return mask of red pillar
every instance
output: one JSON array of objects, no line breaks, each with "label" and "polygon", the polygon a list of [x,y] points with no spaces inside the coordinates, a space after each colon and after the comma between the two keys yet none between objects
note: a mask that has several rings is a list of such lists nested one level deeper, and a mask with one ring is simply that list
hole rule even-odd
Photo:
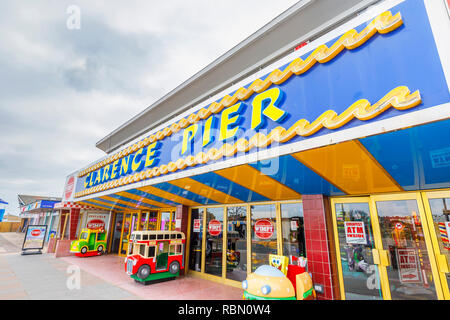
[{"label": "red pillar", "polygon": [[[177,228],[174,230],[183,232],[185,235],[185,237],[187,237],[188,219],[189,211],[189,207],[182,205],[178,205],[176,208],[176,215],[175,213],[176,220],[181,220]],[[188,249],[185,244],[184,253],[184,257],[186,257],[186,254]],[[184,269],[180,270],[180,275],[184,275],[185,273],[185,269]],[[185,267],[186,269],[186,263],[188,262],[185,262]]]},{"label": "red pillar", "polygon": [[314,284],[322,285],[323,289],[323,293],[317,293],[317,298],[321,300],[336,300],[340,299],[339,295],[337,273],[337,266],[331,217],[331,212],[328,198],[321,195],[302,195],[304,218],[304,227],[307,257],[308,261],[308,270],[312,275]]},{"label": "red pillar", "polygon": [[72,208],[70,212],[70,214],[69,239],[72,240],[76,239],[76,233],[79,219],[80,215],[80,209],[76,209]]}]

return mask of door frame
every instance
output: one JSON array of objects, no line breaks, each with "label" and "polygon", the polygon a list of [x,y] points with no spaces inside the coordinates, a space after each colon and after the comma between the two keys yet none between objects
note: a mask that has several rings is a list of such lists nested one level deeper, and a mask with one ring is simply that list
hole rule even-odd
[{"label": "door frame", "polygon": [[[375,228],[377,233],[376,240],[380,241],[380,248],[384,248],[382,246],[381,234],[376,207],[376,201],[391,201],[412,200],[416,200],[421,220],[425,243],[431,266],[431,270],[438,300],[444,300],[440,278],[438,272],[438,265],[437,267],[435,252],[433,244],[431,240],[430,231],[427,217],[425,214],[424,204],[420,192],[410,192],[406,193],[401,193],[377,195],[370,196],[371,200],[371,205],[373,210],[374,222],[377,222]],[[382,278],[380,280],[385,283],[389,299],[391,299],[390,287],[387,272],[388,261],[384,261],[387,259],[387,250],[381,249],[380,261],[383,266]]]},{"label": "door frame", "polygon": [[[429,232],[431,237],[431,241],[433,245],[434,254],[436,258],[437,268],[440,280],[442,291],[443,296],[445,300],[450,300],[450,292],[449,287],[446,276],[445,267],[448,271],[449,264],[448,266],[447,258],[440,252],[439,242],[434,225],[434,222],[432,216],[431,207],[429,201],[431,199],[450,198],[450,190],[445,191],[437,191],[421,192],[422,197],[426,215],[428,219],[429,223]],[[441,260],[441,259],[445,259],[445,262]]]},{"label": "door frame", "polygon": [[373,256],[374,262],[377,266],[378,272],[378,277],[380,280],[380,284],[381,286],[383,299],[386,299],[382,284],[381,283],[381,267],[378,260],[376,264],[376,255],[374,251],[379,249],[377,246],[376,236],[373,225],[372,209],[370,205],[370,196],[356,196],[354,197],[336,197],[330,198],[330,202],[332,214],[333,229],[335,246],[336,255],[338,270],[338,275],[340,292],[341,300],[345,300],[345,289],[343,277],[343,271],[341,261],[341,256],[337,226],[336,211],[335,205],[338,203],[367,203],[372,224],[371,228],[373,233],[375,249],[372,249]]},{"label": "door frame", "polygon": [[[383,247],[380,228],[376,206],[376,201],[416,200],[421,221],[424,233],[424,239],[428,254],[437,297],[439,300],[448,299],[443,284],[448,284],[441,281],[446,278],[439,271],[436,258],[437,254],[436,250],[439,250],[436,234],[429,222],[432,222],[431,213],[425,192],[414,191],[414,192],[382,194],[363,196],[356,196],[334,197],[330,198],[336,254],[338,269],[338,276],[341,295],[341,299],[345,300],[345,289],[343,279],[343,272],[341,262],[340,248],[337,227],[335,203],[367,203],[369,206],[370,215],[372,223],[372,230],[374,237],[375,248],[372,250],[374,261],[378,268],[379,276],[383,299],[388,300],[392,300],[387,272],[387,266],[389,266],[389,260],[387,252]],[[428,192],[432,197],[437,198],[444,194],[450,196],[450,191],[447,192],[439,191],[437,192]]]},{"label": "door frame", "polygon": [[[118,255],[122,257],[126,257],[128,255],[126,254],[121,254],[123,242],[124,228],[125,223],[127,219],[130,219],[130,224],[129,228],[131,228],[131,224],[132,212],[124,212],[123,215],[122,226],[121,231],[121,235],[119,244],[119,248]],[[127,240],[129,244],[130,231],[127,236]],[[128,248],[127,246],[127,250],[128,252]]]}]

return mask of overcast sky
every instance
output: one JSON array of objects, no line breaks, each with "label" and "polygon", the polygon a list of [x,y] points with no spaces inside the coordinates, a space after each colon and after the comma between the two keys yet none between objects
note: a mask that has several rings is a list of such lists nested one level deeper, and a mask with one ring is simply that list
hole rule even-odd
[{"label": "overcast sky", "polygon": [[[95,143],[169,91],[194,74],[294,4],[298,0],[231,0],[223,1],[199,0],[181,1],[177,0],[159,1],[16,1],[0,1],[0,197],[10,203],[6,212],[18,214],[17,194],[23,194],[61,197],[66,176],[103,156],[103,152],[95,147]],[[73,11],[66,13],[72,4],[81,11],[80,29],[71,29],[66,25],[74,26]]]}]

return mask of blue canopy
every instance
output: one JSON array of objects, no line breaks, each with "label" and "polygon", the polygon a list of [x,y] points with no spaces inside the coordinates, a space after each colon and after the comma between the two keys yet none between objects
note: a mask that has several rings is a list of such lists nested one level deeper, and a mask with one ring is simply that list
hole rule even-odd
[{"label": "blue canopy", "polygon": [[0,198],[0,204],[8,204],[8,203]]}]

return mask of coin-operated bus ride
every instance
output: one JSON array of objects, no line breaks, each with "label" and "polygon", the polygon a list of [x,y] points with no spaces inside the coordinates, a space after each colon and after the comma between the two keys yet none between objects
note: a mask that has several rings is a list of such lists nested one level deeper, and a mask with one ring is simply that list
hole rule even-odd
[{"label": "coin-operated bus ride", "polygon": [[136,281],[145,284],[164,279],[173,279],[179,275],[179,270],[184,269],[185,263],[184,249],[185,243],[185,237],[184,233],[176,231],[135,231],[131,234],[128,254],[125,260],[125,270],[129,276]]}]

